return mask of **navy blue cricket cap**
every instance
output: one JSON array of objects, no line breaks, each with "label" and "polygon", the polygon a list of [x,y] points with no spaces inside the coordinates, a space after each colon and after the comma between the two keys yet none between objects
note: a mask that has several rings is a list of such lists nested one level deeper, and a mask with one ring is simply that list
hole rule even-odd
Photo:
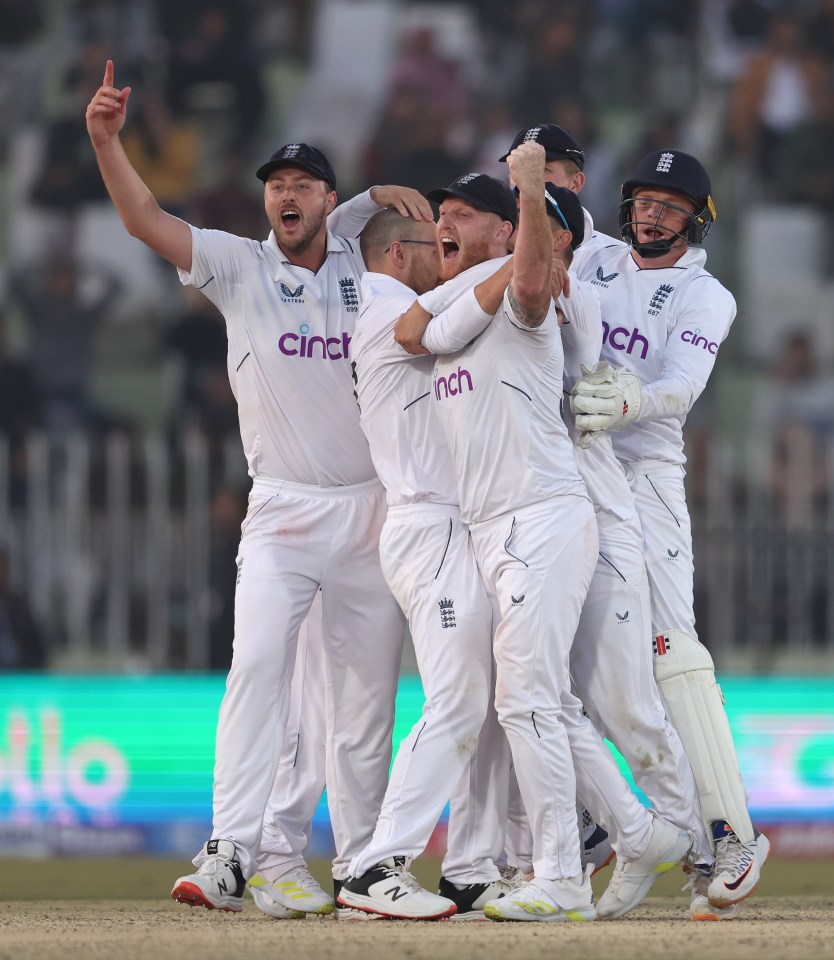
[{"label": "navy blue cricket cap", "polygon": [[464,201],[477,209],[496,214],[503,220],[509,221],[515,227],[518,221],[518,213],[516,201],[508,185],[488,174],[468,173],[452,182],[448,187],[430,190],[426,195],[428,199],[438,204],[450,197],[455,197]]},{"label": "navy blue cricket cap", "polygon": [[551,182],[545,182],[545,201],[548,215],[555,218],[572,233],[571,249],[575,250],[583,242],[585,233],[585,215],[581,204],[576,194],[566,188],[557,186]]},{"label": "navy blue cricket cap", "polygon": [[566,129],[558,125],[550,123],[545,123],[524,129],[517,134],[507,154],[498,159],[502,162],[506,161],[510,152],[523,143],[534,142],[544,147],[546,155],[546,161],[565,159],[573,160],[582,171],[585,160],[584,153],[572,134]]},{"label": "navy blue cricket cap", "polygon": [[285,145],[271,155],[269,160],[258,169],[256,175],[262,182],[266,183],[268,177],[274,170],[284,167],[297,167],[305,170],[317,178],[326,182],[331,190],[336,190],[336,178],[332,166],[322,151],[317,148],[304,143],[294,143]]}]

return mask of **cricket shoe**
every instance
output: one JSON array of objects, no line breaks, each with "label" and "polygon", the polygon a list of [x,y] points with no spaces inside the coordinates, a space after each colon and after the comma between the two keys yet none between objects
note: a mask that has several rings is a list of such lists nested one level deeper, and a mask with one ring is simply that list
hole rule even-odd
[{"label": "cricket shoe", "polygon": [[438,895],[454,902],[458,911],[451,916],[451,921],[484,921],[488,919],[483,910],[488,902],[513,894],[523,883],[523,874],[512,868],[505,868],[502,877],[495,881],[458,885],[441,876]]},{"label": "cricket shoe", "polygon": [[381,914],[373,913],[351,907],[346,906],[339,901],[339,895],[344,881],[334,879],[334,897],[335,901],[334,912],[334,916],[336,920],[341,922],[348,921],[366,921],[381,920],[386,919]]},{"label": "cricket shoe", "polygon": [[557,880],[535,879],[526,882],[509,895],[503,895],[486,903],[484,913],[489,920],[502,921],[545,922],[568,921],[578,922],[594,920],[597,914],[593,904],[592,893],[589,879],[583,875],[572,878],[562,878]]},{"label": "cricket shoe", "polygon": [[684,865],[683,869],[686,877],[686,883],[683,889],[690,891],[690,915],[692,920],[699,921],[714,921],[731,920],[735,918],[739,912],[739,908],[735,903],[725,907],[716,907],[710,904],[707,895],[708,888],[713,875],[713,868],[705,864]]},{"label": "cricket shoe", "polygon": [[626,861],[618,858],[611,881],[597,904],[597,912],[600,918],[608,920],[621,917],[639,904],[647,894],[659,875],[672,869],[685,855],[691,844],[691,836],[652,814],[652,836],[644,853],[634,860]]},{"label": "cricket shoe", "polygon": [[714,874],[708,888],[708,899],[713,906],[724,907],[739,902],[752,894],[759,882],[761,870],[768,856],[770,845],[766,836],[756,831],[754,840],[749,844],[743,844],[729,825],[724,822],[719,822],[714,825],[713,835],[716,842]]},{"label": "cricket shoe", "polygon": [[179,878],[172,889],[171,896],[174,900],[194,906],[199,906],[233,912],[242,912],[245,883],[239,863],[235,858],[235,844],[229,840],[211,840],[206,843],[204,850],[207,858],[198,869],[196,873]]},{"label": "cricket shoe", "polygon": [[384,860],[359,877],[348,877],[343,883],[337,900],[344,905],[394,919],[439,920],[453,915],[457,908],[453,901],[425,890],[408,870],[412,858],[403,856],[395,856]]},{"label": "cricket shoe", "polygon": [[612,861],[616,855],[611,843],[608,833],[596,823],[595,828],[583,842],[583,861],[586,867],[589,865],[593,867],[591,875],[595,875]]},{"label": "cricket shoe", "polygon": [[301,912],[302,916],[307,914],[328,915],[333,912],[333,899],[325,893],[309,872],[306,866],[300,866],[271,881],[265,873],[258,873],[249,879],[248,885],[257,905],[263,912],[281,919],[298,919],[299,917],[290,915]]}]

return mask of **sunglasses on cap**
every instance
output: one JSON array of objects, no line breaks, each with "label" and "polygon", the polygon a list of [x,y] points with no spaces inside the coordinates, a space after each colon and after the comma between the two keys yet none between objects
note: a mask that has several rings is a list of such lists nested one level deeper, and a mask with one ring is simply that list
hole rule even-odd
[{"label": "sunglasses on cap", "polygon": [[[570,227],[558,203],[546,188],[544,192],[546,201],[565,229],[572,232]],[[514,186],[513,191],[516,197],[518,197],[520,192],[518,186]]]}]

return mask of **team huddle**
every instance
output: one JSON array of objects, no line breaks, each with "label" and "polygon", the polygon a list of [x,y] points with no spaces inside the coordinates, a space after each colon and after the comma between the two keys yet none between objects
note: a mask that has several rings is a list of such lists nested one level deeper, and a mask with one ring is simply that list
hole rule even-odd
[{"label": "team huddle", "polygon": [[[758,883],[770,844],[753,826],[713,663],[694,628],[692,540],[684,487],[683,423],[706,383],[736,313],[733,297],[705,268],[703,241],[716,217],[708,174],[698,159],[673,148],[644,156],[621,189],[620,240],[598,233],[578,197],[585,180],[583,151],[568,130],[547,122],[520,132],[506,153],[507,181],[472,172],[424,196],[407,186],[378,186],[337,207],[335,172],[321,150],[303,143],[286,144],[258,169],[271,234],[264,242],[196,228],[162,210],[130,164],[119,141],[131,88],[116,89],[111,61],[87,112],[87,126],[109,194],[127,230],[178,268],[181,282],[198,287],[226,317],[229,370],[252,487],[237,560],[234,652],[217,728],[212,835],[171,893],[178,902],[240,912],[247,884],[258,908],[279,920],[329,913],[340,919],[576,921],[620,918],[641,903],[659,874],[683,865],[693,920],[731,920]],[[406,626],[410,632],[425,695],[424,711],[390,763],[394,704]],[[305,861],[313,813],[326,787],[335,844],[332,897],[313,879]],[[410,872],[449,803],[448,841],[437,893],[423,888]],[[650,807],[630,790],[603,738],[617,745]],[[611,881],[595,903],[589,877],[614,859]]]}]

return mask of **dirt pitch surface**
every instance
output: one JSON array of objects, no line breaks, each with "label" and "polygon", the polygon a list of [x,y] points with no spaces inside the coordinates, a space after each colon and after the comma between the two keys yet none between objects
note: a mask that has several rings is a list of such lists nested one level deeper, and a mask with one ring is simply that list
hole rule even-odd
[{"label": "dirt pitch surface", "polygon": [[[85,862],[41,861],[30,864],[0,860],[0,960],[197,960],[201,958],[256,960],[401,960],[686,960],[827,960],[834,957],[834,882],[831,862],[769,864],[759,891],[732,923],[694,923],[688,919],[688,901],[678,893],[681,877],[663,877],[644,904],[623,920],[591,923],[413,923],[388,921],[339,923],[329,917],[279,922],[260,913],[247,895],[243,914],[222,913],[178,904],[166,898],[176,873],[166,861]],[[593,884],[599,893],[611,872],[606,870]]]}]

